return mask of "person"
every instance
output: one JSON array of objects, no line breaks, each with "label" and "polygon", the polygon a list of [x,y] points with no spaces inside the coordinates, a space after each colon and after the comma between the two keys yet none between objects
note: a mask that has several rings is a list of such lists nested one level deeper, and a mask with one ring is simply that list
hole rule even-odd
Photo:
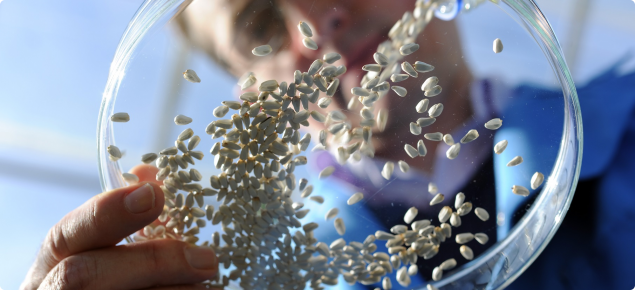
[{"label": "person", "polygon": [[[224,0],[194,2],[177,20],[180,28],[190,42],[202,50],[236,78],[249,70],[260,79],[290,79],[295,69],[306,70],[312,62],[326,52],[338,52],[343,58],[339,61],[348,68],[328,110],[338,110],[345,114],[352,127],[360,126],[362,119],[358,113],[361,106],[348,110],[351,88],[359,86],[363,76],[362,65],[374,63],[373,54],[380,43],[386,40],[391,27],[404,13],[414,7],[415,0],[405,1],[292,1]],[[163,198],[154,179],[155,168],[140,166],[132,170],[143,182],[139,185],[120,189],[99,195],[71,213],[51,230],[23,285],[23,289],[47,288],[132,289],[162,287],[157,289],[196,289],[198,283],[214,276],[219,268],[211,250],[188,246],[178,241],[162,240],[115,246],[120,240],[150,223],[159,215]],[[630,152],[632,126],[634,74],[619,76],[611,71],[578,91],[583,112],[595,120],[614,120],[617,126],[602,126],[602,121],[585,127],[585,136],[600,132],[604,142],[590,141],[591,146],[585,148],[585,158],[581,178],[591,178],[594,186],[580,186],[571,211],[580,203],[590,207],[572,218],[568,215],[553,242],[511,289],[592,289],[608,283],[616,289],[627,284],[627,264],[635,254],[624,244],[633,239],[632,223],[626,222],[633,217],[632,197],[627,195],[628,173],[635,173]],[[408,123],[420,117],[413,109],[421,98],[401,98],[388,94],[374,105],[376,111],[384,109],[391,113],[384,131],[373,129],[374,159],[361,157],[359,161],[340,165],[330,152],[315,152],[316,167],[335,166],[338,182],[316,185],[316,192],[345,195],[354,190],[364,193],[367,203],[358,206],[358,212],[347,218],[346,240],[357,240],[380,227],[389,228],[400,221],[408,207],[417,206],[421,212],[418,218],[437,218],[428,209],[432,195],[419,193],[427,190],[428,182],[436,182],[439,192],[447,193],[445,204],[451,204],[455,193],[496,192],[495,162],[491,149],[494,143],[493,138],[480,138],[464,147],[465,158],[449,161],[445,156],[448,145],[441,142],[427,142],[428,157],[411,159],[402,148],[404,143],[415,144],[421,138],[410,133]],[[446,93],[434,97],[434,103],[445,103],[444,120],[427,128],[431,132],[449,132],[456,138],[494,117],[525,108],[510,106],[505,102],[511,96],[528,99],[530,95],[539,95],[552,104],[561,99],[562,93],[528,86],[512,89],[493,80],[475,80],[464,60],[456,25],[453,21],[433,20],[417,39],[424,45],[405,60],[438,63],[434,71]],[[483,252],[499,238],[495,218],[478,224],[465,218],[463,227],[489,233],[490,244],[474,246],[475,256]],[[426,262],[419,261],[421,277],[414,278],[417,284],[430,279],[431,265],[436,265],[458,251],[458,245],[450,244],[447,249]],[[379,175],[385,160],[407,160],[411,169],[407,174],[396,171],[394,180],[386,181]],[[302,37],[296,27],[299,20],[311,23],[319,49],[312,51],[302,46]],[[476,196],[480,206],[494,214],[500,201],[485,196]],[[272,45],[275,53],[266,57],[253,56],[250,49],[264,43]],[[419,91],[423,76],[399,83],[411,94]],[[607,103],[598,98],[606,87],[614,88],[616,101]],[[152,192],[152,201],[133,205],[130,200],[140,201],[144,193]],[[600,257],[606,268],[598,270],[591,257]],[[341,205],[345,199],[329,201],[325,209]],[[572,241],[587,240],[592,237],[593,241],[578,244],[565,251]],[[334,240],[337,234],[326,233],[319,238]],[[311,128],[324,129],[323,124],[311,121]],[[615,245],[616,251],[605,251],[604,244]],[[324,212],[315,209],[312,214],[322,217]],[[606,221],[613,227],[598,228]],[[600,273],[612,279],[601,279]],[[621,225],[626,230],[614,230]]]}]

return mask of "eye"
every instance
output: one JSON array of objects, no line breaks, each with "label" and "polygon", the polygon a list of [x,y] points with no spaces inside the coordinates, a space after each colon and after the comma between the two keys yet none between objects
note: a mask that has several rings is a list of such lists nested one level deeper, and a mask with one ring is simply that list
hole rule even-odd
[{"label": "eye", "polygon": [[246,5],[244,9],[236,15],[234,27],[235,34],[234,41],[234,47],[240,51],[244,56],[250,56],[253,47],[265,44],[270,44],[274,51],[278,51],[285,46],[288,41],[289,34],[285,25],[282,13],[274,3],[275,2],[260,0],[255,0]]}]

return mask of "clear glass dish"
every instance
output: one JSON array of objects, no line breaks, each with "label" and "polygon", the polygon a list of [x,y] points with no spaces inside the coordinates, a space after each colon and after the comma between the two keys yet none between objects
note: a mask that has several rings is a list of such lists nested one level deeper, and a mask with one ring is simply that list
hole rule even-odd
[{"label": "clear glass dish", "polygon": [[[533,201],[526,203],[523,210],[514,212],[519,204],[515,196],[505,200],[497,199],[496,214],[490,212],[496,223],[497,241],[490,242],[489,247],[472,260],[450,271],[439,281],[431,282],[440,289],[503,289],[528,268],[549,242],[561,223],[572,199],[579,175],[582,153],[582,124],[576,91],[559,44],[548,22],[532,0],[504,0],[497,4],[488,3],[476,7],[481,1],[458,1],[463,10],[456,19],[461,22],[461,40],[471,43],[484,43],[478,48],[465,50],[465,54],[476,78],[504,79],[507,83],[522,84],[529,82],[554,85],[562,94],[557,113],[562,123],[549,128],[545,134],[544,148],[553,148],[550,152],[540,152],[530,156],[540,160],[530,164],[546,165],[544,185]],[[195,68],[203,82],[194,90],[181,83],[169,86],[183,103],[177,112],[196,118],[197,114],[205,116],[223,99],[233,99],[230,84],[236,83],[217,69],[210,71],[197,67],[205,57],[196,52],[188,56],[200,62],[183,65],[184,51],[191,45],[174,42],[179,39],[164,28],[193,1],[185,0],[147,0],[142,4],[123,35],[114,57],[104,93],[98,121],[98,161],[102,188],[107,191],[127,185],[121,176],[122,168],[129,168],[139,163],[139,158],[124,158],[117,162],[110,161],[106,148],[113,143],[126,150],[125,155],[137,156],[171,146],[165,136],[178,134],[183,128],[166,128],[174,115],[170,108],[177,105],[174,99],[166,98],[157,102],[155,97],[162,94],[156,86],[165,84],[165,75],[175,75],[182,82],[181,72],[188,68]],[[500,61],[500,65],[478,60],[491,54],[491,41],[498,35],[505,42],[505,49],[501,56],[517,47],[526,46],[519,61]],[[226,83],[221,93],[229,96],[210,101],[208,97],[195,98],[186,96],[210,94],[206,90],[218,87],[219,83]],[[114,125],[109,119],[112,114],[121,111],[129,112],[133,121],[129,124]],[[471,23],[483,23],[479,9],[498,15],[490,21],[498,26],[498,31],[486,25],[478,26]],[[136,116],[152,116],[158,111],[168,122],[142,119],[141,124],[132,124]],[[206,177],[217,169],[204,167],[200,169]],[[208,121],[194,122],[195,130],[204,128]],[[217,78],[206,83],[205,75],[213,72]],[[527,72],[505,75],[510,70],[518,70],[519,66]],[[210,102],[206,112],[199,107],[200,102]],[[211,141],[201,140],[201,147],[211,147]],[[495,156],[494,164],[508,161]],[[424,286],[424,282],[409,286],[418,289]],[[528,137],[520,133],[511,132],[511,136]],[[528,113],[527,118],[541,118]],[[119,142],[115,143],[115,126]],[[515,208],[505,208],[506,204],[512,204]],[[490,138],[500,141],[493,133]],[[237,289],[239,284],[230,284]]]}]

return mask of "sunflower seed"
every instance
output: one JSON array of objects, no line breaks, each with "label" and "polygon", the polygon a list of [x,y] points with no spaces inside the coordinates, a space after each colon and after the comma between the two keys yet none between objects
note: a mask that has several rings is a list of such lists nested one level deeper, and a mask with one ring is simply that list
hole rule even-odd
[{"label": "sunflower seed", "polygon": [[450,224],[454,227],[458,227],[460,226],[462,222],[460,216],[457,212],[453,212],[450,218]]},{"label": "sunflower seed", "polygon": [[142,154],[141,160],[143,163],[148,164],[156,160],[158,156],[157,154],[153,153],[148,153],[143,155]]},{"label": "sunflower seed", "polygon": [[417,72],[409,62],[405,61],[401,63],[401,66],[402,70],[412,77],[416,78],[418,77],[418,73]]},{"label": "sunflower seed", "polygon": [[418,209],[414,207],[410,207],[404,216],[404,219],[405,223],[410,224],[414,219],[418,213]]},{"label": "sunflower seed", "polygon": [[462,256],[467,260],[471,260],[475,257],[474,256],[472,249],[466,245],[462,245],[459,249]]},{"label": "sunflower seed", "polygon": [[513,185],[512,188],[512,192],[517,195],[524,196],[528,196],[530,193],[528,189],[522,186],[517,185]]},{"label": "sunflower seed", "polygon": [[390,161],[386,162],[381,172],[382,177],[383,177],[387,180],[389,180],[394,170],[394,163]]},{"label": "sunflower seed", "polygon": [[438,215],[439,221],[442,223],[444,223],[449,220],[450,217],[452,213],[452,209],[448,206],[444,206],[440,211]]},{"label": "sunflower seed", "polygon": [[333,52],[332,52],[324,55],[323,58],[324,62],[329,63],[327,64],[332,64],[336,61],[340,59],[341,59],[341,55],[337,53]]},{"label": "sunflower seed", "polygon": [[444,195],[440,193],[437,193],[432,199],[430,202],[430,206],[435,205],[441,203],[444,199]]},{"label": "sunflower seed", "polygon": [[381,70],[381,66],[377,64],[367,64],[362,67],[362,70],[372,72],[380,72]]},{"label": "sunflower seed", "polygon": [[507,163],[507,166],[510,167],[516,166],[522,163],[523,162],[523,158],[521,156],[517,156],[515,157]]},{"label": "sunflower seed", "polygon": [[229,109],[230,108],[224,105],[223,105],[218,107],[213,110],[213,115],[218,118],[222,118],[223,117],[228,113]]},{"label": "sunflower seed", "polygon": [[177,115],[174,119],[175,124],[178,125],[186,125],[192,122],[192,119],[189,117],[182,115]]},{"label": "sunflower seed", "polygon": [[420,135],[421,133],[421,126],[420,126],[415,122],[411,122],[410,125],[410,132],[414,135]]},{"label": "sunflower seed", "polygon": [[489,239],[487,235],[483,233],[476,233],[474,236],[478,243],[483,244],[483,245],[487,243]]},{"label": "sunflower seed", "polygon": [[454,202],[455,209],[459,209],[463,203],[465,199],[465,194],[461,192],[460,192],[456,195],[455,200],[455,204]]},{"label": "sunflower seed", "polygon": [[501,127],[502,125],[502,120],[499,118],[494,118],[485,123],[484,127],[490,130],[495,130]]},{"label": "sunflower seed", "polygon": [[464,244],[469,242],[474,239],[474,235],[471,233],[462,233],[456,235],[455,238],[456,243],[460,244]]},{"label": "sunflower seed", "polygon": [[406,144],[404,147],[405,150],[408,155],[412,158],[414,158],[418,156],[418,151],[414,147],[409,144]]},{"label": "sunflower seed", "polygon": [[392,90],[399,96],[402,97],[406,96],[407,92],[408,91],[404,88],[400,86],[391,86]]},{"label": "sunflower seed", "polygon": [[[258,90],[262,92],[271,92],[275,90],[279,87],[278,82],[275,80],[269,80],[262,82],[259,87]],[[260,101],[260,96],[259,99]]]},{"label": "sunflower seed", "polygon": [[394,238],[395,236],[392,234],[382,231],[379,230],[375,232],[375,236],[377,240],[390,240]]},{"label": "sunflower seed", "polygon": [[333,166],[326,166],[319,174],[319,178],[322,179],[326,178],[330,176],[331,176],[335,169]]},{"label": "sunflower seed", "polygon": [[416,61],[414,64],[414,69],[421,73],[429,72],[433,70],[434,70],[434,66],[431,65],[420,61]]},{"label": "sunflower seed", "polygon": [[325,215],[325,220],[328,220],[333,218],[336,217],[339,212],[340,211],[336,208],[331,208]]},{"label": "sunflower seed", "polygon": [[431,182],[428,185],[428,192],[431,194],[437,194],[438,190],[438,189],[435,183]]},{"label": "sunflower seed", "polygon": [[[327,96],[333,96],[337,90],[340,82],[337,78],[332,81],[327,88],[326,92]],[[318,92],[317,90],[316,92]]]},{"label": "sunflower seed", "polygon": [[362,200],[363,198],[363,194],[359,192],[354,194],[347,200],[347,204],[349,205],[352,205]]},{"label": "sunflower seed", "polygon": [[272,52],[272,48],[269,44],[265,45],[258,46],[253,49],[252,50],[252,54],[256,56],[265,56],[271,53]]},{"label": "sunflower seed", "polygon": [[435,123],[436,119],[434,118],[419,118],[418,120],[417,118],[417,123],[421,128],[426,127],[431,125]]},{"label": "sunflower seed", "polygon": [[411,54],[419,49],[419,45],[414,43],[409,43],[400,47],[399,51],[401,55],[405,56]]},{"label": "sunflower seed", "polygon": [[129,114],[124,112],[119,112],[121,113],[116,113],[112,115],[111,114],[110,120],[113,122],[128,122],[130,119]]},{"label": "sunflower seed", "polygon": [[298,29],[301,33],[303,35],[306,37],[312,37],[313,35],[312,31],[308,24],[304,22],[300,21],[297,27],[298,27]]},{"label": "sunflower seed", "polygon": [[424,99],[420,101],[419,101],[417,105],[416,106],[416,110],[418,113],[422,113],[427,111],[428,109],[429,101],[428,99]]},{"label": "sunflower seed", "polygon": [[139,178],[137,175],[130,173],[122,173],[122,177],[129,185],[133,185],[138,183],[139,182]]},{"label": "sunflower seed", "polygon": [[489,213],[484,209],[480,207],[476,207],[474,210],[475,213],[478,218],[484,221],[487,221],[489,218]]},{"label": "sunflower seed", "polygon": [[434,132],[436,133],[428,133],[424,134],[424,138],[431,141],[442,141],[444,136],[443,134],[439,132]]},{"label": "sunflower seed", "polygon": [[382,280],[382,286],[383,290],[390,290],[392,289],[392,285],[391,281],[389,277],[384,277]]},{"label": "sunflower seed", "polygon": [[543,174],[539,172],[535,172],[531,179],[531,188],[535,190],[536,189],[541,186],[544,180],[544,176]]},{"label": "sunflower seed", "polygon": [[439,95],[442,91],[442,87],[438,85],[435,86],[429,90],[424,92],[424,95],[427,97],[433,97]]},{"label": "sunflower seed", "polygon": [[240,85],[241,86],[241,90],[244,90],[250,87],[256,83],[257,81],[256,77],[252,74],[249,74]]},{"label": "sunflower seed", "polygon": [[323,67],[324,61],[320,59],[315,59],[310,66],[308,71],[307,74],[309,75],[313,75],[315,74]]},{"label": "sunflower seed", "polygon": [[377,126],[380,132],[383,132],[386,126],[388,117],[388,111],[385,109],[380,109],[377,115]]},{"label": "sunflower seed", "polygon": [[383,54],[379,52],[375,52],[377,53],[374,53],[373,57],[377,64],[378,64],[381,66],[387,66],[388,64],[388,58]]},{"label": "sunflower seed", "polygon": [[399,162],[398,160],[398,165],[400,169],[403,173],[407,173],[409,171],[410,167],[405,161],[401,160]]},{"label": "sunflower seed", "polygon": [[449,134],[445,134],[443,137],[443,139],[444,143],[445,143],[450,146],[451,146],[455,144],[453,137]]},{"label": "sunflower seed", "polygon": [[409,75],[407,74],[392,74],[390,78],[392,82],[400,82],[405,80],[408,79]]},{"label": "sunflower seed", "polygon": [[439,268],[445,271],[447,271],[453,269],[457,264],[456,260],[453,258],[451,258],[446,260],[439,265]]},{"label": "sunflower seed", "polygon": [[339,235],[344,235],[346,231],[346,228],[344,222],[342,218],[336,218],[334,222],[334,226]]},{"label": "sunflower seed", "polygon": [[122,157],[122,155],[119,149],[119,148],[114,145],[110,145],[107,147],[107,151],[111,160],[116,161]]},{"label": "sunflower seed", "polygon": [[311,38],[305,37],[302,41],[304,46],[309,49],[313,50],[317,50],[318,48],[317,44]]},{"label": "sunflower seed", "polygon": [[436,76],[432,76],[432,77],[427,78],[424,82],[421,87],[421,90],[425,92],[425,91],[429,91],[438,84],[438,79]]},{"label": "sunflower seed", "polygon": [[438,288],[430,284],[427,284],[427,290],[439,290]]},{"label": "sunflower seed", "polygon": [[460,143],[457,143],[453,145],[446,151],[446,157],[449,159],[455,159],[458,155],[460,151]]},{"label": "sunflower seed", "polygon": [[497,154],[501,154],[506,148],[508,144],[508,142],[507,140],[503,140],[499,142],[494,146],[494,152]]},{"label": "sunflower seed", "polygon": [[440,281],[443,275],[443,270],[438,267],[435,267],[432,272],[432,279],[435,281]]},{"label": "sunflower seed", "polygon": [[183,74],[184,78],[188,81],[194,83],[200,83],[201,81],[201,80],[197,75],[195,71],[190,69],[187,69]]},{"label": "sunflower seed", "polygon": [[502,52],[503,48],[503,46],[502,41],[498,38],[496,38],[493,43],[493,51],[496,53],[498,53]]}]

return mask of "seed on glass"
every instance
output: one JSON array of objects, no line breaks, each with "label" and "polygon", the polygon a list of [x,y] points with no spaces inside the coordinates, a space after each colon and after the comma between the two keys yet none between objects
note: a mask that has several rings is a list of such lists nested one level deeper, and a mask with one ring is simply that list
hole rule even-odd
[{"label": "seed on glass", "polygon": [[435,281],[440,281],[443,275],[443,270],[439,267],[435,267],[432,272],[432,279]]},{"label": "seed on glass", "polygon": [[122,173],[122,178],[130,185],[136,184],[139,182],[139,178],[137,175],[130,173]]},{"label": "seed on glass", "polygon": [[377,64],[367,64],[363,66],[362,65],[362,70],[372,72],[377,72],[381,71],[381,66]]},{"label": "seed on glass", "polygon": [[457,210],[460,208],[463,203],[465,199],[465,194],[461,192],[459,192],[455,197],[455,201],[454,205]]},{"label": "seed on glass", "polygon": [[213,111],[213,115],[218,118],[222,118],[223,117],[228,113],[229,109],[229,107],[222,105],[223,106],[216,107]]},{"label": "seed on glass", "polygon": [[422,99],[421,102],[420,100],[416,106],[416,110],[418,113],[422,113],[427,111],[428,110],[429,100],[427,99]]},{"label": "seed on glass", "polygon": [[428,192],[431,194],[436,194],[438,193],[438,189],[435,183],[431,182],[429,182],[428,187]]},{"label": "seed on glass", "polygon": [[256,77],[253,74],[249,73],[249,74],[240,85],[241,86],[241,90],[244,90],[250,87],[256,83],[257,81]]},{"label": "seed on glass", "polygon": [[438,85],[435,86],[429,90],[424,92],[424,95],[427,97],[433,97],[439,95],[442,91],[442,87]]},{"label": "seed on glass", "polygon": [[148,153],[143,155],[142,154],[141,160],[143,163],[148,164],[156,160],[158,156],[157,154],[153,153]]},{"label": "seed on glass", "polygon": [[474,236],[478,243],[483,244],[483,245],[487,243],[489,239],[487,235],[488,234],[482,233],[476,233]]},{"label": "seed on glass", "polygon": [[472,249],[466,245],[462,245],[459,249],[462,256],[467,260],[471,260],[475,257],[474,256]]},{"label": "seed on glass", "polygon": [[517,195],[524,196],[528,196],[530,193],[528,189],[522,186],[517,185],[513,185],[512,188],[512,192]]},{"label": "seed on glass", "polygon": [[317,44],[311,38],[305,37],[302,41],[304,46],[309,49],[313,50],[317,50],[318,48]]},{"label": "seed on glass", "polygon": [[522,163],[523,162],[523,158],[521,156],[517,156],[515,157],[507,163],[507,166],[510,167],[516,166]]},{"label": "seed on glass", "polygon": [[382,177],[383,177],[387,180],[389,180],[391,177],[394,170],[394,162],[389,161],[387,162],[386,162],[381,172]]},{"label": "seed on glass", "polygon": [[499,142],[494,146],[494,152],[497,154],[501,154],[506,148],[508,144],[508,142],[507,140],[503,140]]},{"label": "seed on glass", "polygon": [[201,80],[198,76],[194,70],[188,69],[183,73],[184,78],[188,81],[194,83],[200,83],[201,81]]},{"label": "seed on glass", "polygon": [[332,64],[336,61],[340,59],[341,59],[341,55],[338,53],[332,52],[324,55],[323,58],[324,62],[329,63],[327,64]]},{"label": "seed on glass", "polygon": [[436,133],[428,133],[424,134],[424,138],[431,141],[442,141],[444,136],[443,134],[439,132],[434,132]]},{"label": "seed on glass", "polygon": [[332,166],[326,166],[319,174],[319,178],[322,179],[329,177],[334,172],[335,168]]},{"label": "seed on glass", "polygon": [[484,221],[487,221],[489,218],[489,213],[484,209],[480,207],[476,207],[474,210],[475,213],[478,218]]},{"label": "seed on glass", "polygon": [[109,158],[110,156],[111,160],[115,161],[121,158],[122,156],[121,152],[120,152],[119,148],[114,145],[110,145],[107,147],[107,151],[109,154]]},{"label": "seed on glass", "polygon": [[339,212],[338,208],[331,208],[325,215],[325,220],[328,220],[333,218],[336,217]]},{"label": "seed on glass", "polygon": [[404,148],[407,154],[412,158],[414,158],[418,156],[418,151],[413,146],[409,144],[405,144]]},{"label": "seed on glass", "polygon": [[445,134],[443,137],[443,139],[444,143],[445,143],[450,146],[451,146],[455,144],[453,137],[449,134]]},{"label": "seed on glass", "polygon": [[252,54],[258,56],[265,56],[271,53],[272,52],[272,48],[269,44],[265,45],[258,46],[252,49]]},{"label": "seed on glass", "polygon": [[400,47],[399,51],[401,55],[405,55],[403,56],[409,55],[418,50],[419,49],[419,45],[415,43],[409,43]]},{"label": "seed on glass", "polygon": [[444,199],[444,195],[440,193],[437,193],[432,199],[430,202],[431,207],[433,205],[435,205],[441,203]]},{"label": "seed on glass", "polygon": [[429,72],[433,70],[434,70],[434,66],[431,65],[420,61],[416,61],[414,64],[414,69],[421,73]]},{"label": "seed on glass", "polygon": [[420,135],[421,133],[421,126],[415,122],[411,122],[410,125],[410,132],[414,135]]},{"label": "seed on glass", "polygon": [[450,220],[450,224],[454,227],[458,227],[460,226],[462,222],[460,216],[457,212],[453,212],[451,215]]},{"label": "seed on glass", "polygon": [[418,213],[418,209],[414,207],[410,207],[404,216],[404,219],[405,223],[410,224],[414,219]]},{"label": "seed on glass", "polygon": [[450,217],[452,213],[452,209],[448,206],[444,206],[440,211],[438,215],[439,221],[442,223],[444,223],[449,220]]},{"label": "seed on glass", "polygon": [[405,80],[408,79],[409,75],[407,74],[392,74],[390,78],[392,82],[400,82]]},{"label": "seed on glass", "polygon": [[439,266],[442,270],[447,271],[453,269],[457,264],[456,260],[454,258],[450,258],[441,263]]},{"label": "seed on glass", "polygon": [[460,143],[457,143],[453,145],[446,151],[446,157],[449,159],[455,159],[458,155],[460,151]]},{"label": "seed on glass", "polygon": [[410,168],[408,164],[405,161],[401,160],[399,161],[398,162],[398,166],[403,173],[407,173],[408,172]]},{"label": "seed on glass", "polygon": [[182,115],[177,115],[174,119],[175,124],[178,125],[186,125],[192,122],[192,119],[189,117]]},{"label": "seed on glass", "polygon": [[403,88],[405,87],[397,86],[392,86],[391,88],[398,96],[402,97],[406,96],[407,92],[407,89]]},{"label": "seed on glass", "polygon": [[302,35],[303,35],[306,37],[312,37],[313,35],[312,31],[308,24],[302,21],[301,20],[297,26]]},{"label": "seed on glass", "polygon": [[455,238],[456,243],[460,244],[464,244],[469,242],[474,239],[474,235],[471,233],[462,233],[456,235]]},{"label": "seed on glass", "polygon": [[121,113],[116,113],[112,115],[111,114],[110,120],[113,122],[128,122],[130,119],[129,114],[124,112],[119,112]]},{"label": "seed on glass", "polygon": [[418,77],[418,73],[409,62],[405,61],[401,63],[401,66],[402,70],[412,77],[416,78]]},{"label": "seed on glass", "polygon": [[536,189],[541,186],[544,180],[544,176],[543,174],[539,172],[535,172],[531,179],[531,188],[535,190]]},{"label": "seed on glass", "polygon": [[347,204],[349,205],[352,205],[362,200],[363,198],[363,194],[359,192],[354,194],[347,200]]},{"label": "seed on glass", "polygon": [[427,78],[422,85],[421,88],[422,91],[429,91],[438,84],[438,79],[436,76],[432,76],[432,77]]},{"label": "seed on glass", "polygon": [[503,48],[503,46],[502,41],[498,38],[496,38],[493,43],[493,51],[496,53],[498,53],[502,52]]},{"label": "seed on glass", "polygon": [[334,226],[339,235],[344,235],[346,231],[346,228],[344,222],[342,218],[336,218],[334,222]]},{"label": "seed on glass", "polygon": [[494,118],[485,123],[484,127],[490,130],[495,130],[501,127],[502,125],[502,120],[499,118]]}]

